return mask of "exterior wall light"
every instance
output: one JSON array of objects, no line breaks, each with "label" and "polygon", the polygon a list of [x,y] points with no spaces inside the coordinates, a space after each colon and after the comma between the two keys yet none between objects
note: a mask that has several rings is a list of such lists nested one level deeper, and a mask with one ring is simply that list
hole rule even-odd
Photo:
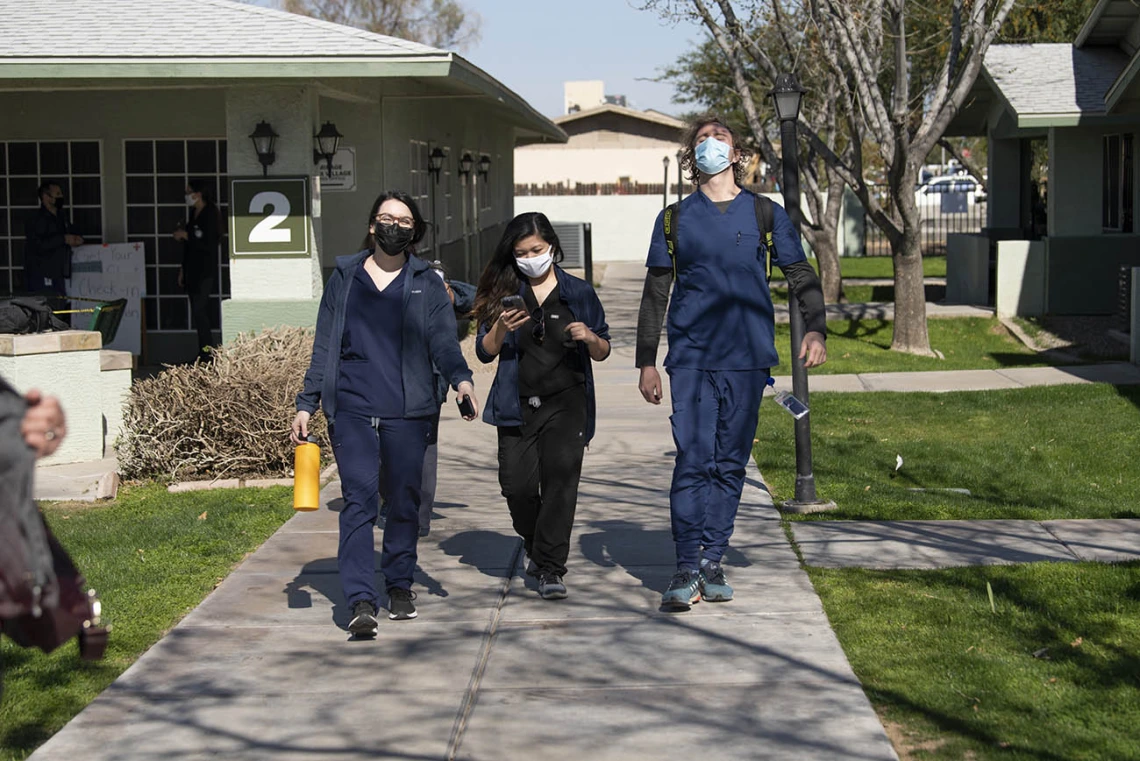
[{"label": "exterior wall light", "polygon": [[485,179],[487,178],[492,161],[489,155],[483,154],[478,163],[478,173]]},{"label": "exterior wall light", "polygon": [[279,136],[267,121],[262,120],[256,126],[254,132],[248,136],[252,141],[259,161],[263,167],[263,176],[267,176],[269,166],[275,162],[275,154],[274,149],[275,141]]},{"label": "exterior wall light", "polygon": [[428,158],[428,171],[435,179],[438,184],[440,175],[446,155],[442,148],[436,147],[431,152]]},{"label": "exterior wall light", "polygon": [[470,175],[474,163],[474,159],[470,153],[464,153],[459,161],[459,168],[458,170],[460,175]]},{"label": "exterior wall light", "polygon": [[341,141],[344,136],[340,134],[335,125],[330,121],[326,121],[318,134],[314,135],[314,163],[318,165],[322,157],[326,162],[326,169],[329,177],[332,178],[332,161]]}]

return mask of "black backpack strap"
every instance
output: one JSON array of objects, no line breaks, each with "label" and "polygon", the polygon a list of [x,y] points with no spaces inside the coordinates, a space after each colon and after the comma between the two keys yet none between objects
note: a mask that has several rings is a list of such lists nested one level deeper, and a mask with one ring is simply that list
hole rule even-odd
[{"label": "black backpack strap", "polygon": [[667,246],[668,253],[672,264],[674,282],[677,278],[677,267],[676,254],[678,235],[679,215],[680,203],[675,203],[670,205],[665,209],[663,217],[663,225]]},{"label": "black backpack strap", "polygon": [[770,199],[759,194],[754,194],[755,216],[765,250],[765,272],[766,278],[770,283],[772,267],[772,257],[775,247],[773,235],[774,219],[773,203]]}]

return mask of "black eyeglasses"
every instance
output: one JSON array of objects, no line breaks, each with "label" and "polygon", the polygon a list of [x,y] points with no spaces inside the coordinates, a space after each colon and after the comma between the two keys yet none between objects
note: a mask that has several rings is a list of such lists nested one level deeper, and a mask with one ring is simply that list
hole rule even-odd
[{"label": "black eyeglasses", "polygon": [[531,317],[534,323],[532,330],[532,338],[539,344],[543,343],[546,331],[544,317],[544,309],[540,306],[531,312]]}]

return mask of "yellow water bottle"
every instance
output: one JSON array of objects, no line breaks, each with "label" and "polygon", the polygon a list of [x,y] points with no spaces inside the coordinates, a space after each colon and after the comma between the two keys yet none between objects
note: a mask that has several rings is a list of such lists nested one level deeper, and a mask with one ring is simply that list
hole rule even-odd
[{"label": "yellow water bottle", "polygon": [[294,471],[294,509],[298,511],[314,511],[319,509],[320,477],[320,446],[314,441],[314,437],[310,436],[308,440],[295,448]]}]

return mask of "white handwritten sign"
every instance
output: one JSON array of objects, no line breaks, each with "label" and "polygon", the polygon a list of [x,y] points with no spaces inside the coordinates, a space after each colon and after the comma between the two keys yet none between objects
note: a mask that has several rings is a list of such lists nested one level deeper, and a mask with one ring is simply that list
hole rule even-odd
[{"label": "white handwritten sign", "polygon": [[[141,311],[141,298],[146,295],[145,251],[142,243],[118,243],[112,244],[79,246],[73,249],[72,274],[67,291],[69,296],[108,302],[123,298],[128,300],[114,341],[103,348],[129,351],[136,355],[141,353],[142,318]],[[92,325],[92,312],[82,312],[71,315],[73,328],[88,330]],[[72,303],[71,309],[83,309],[97,306],[90,302],[77,301]]]}]

